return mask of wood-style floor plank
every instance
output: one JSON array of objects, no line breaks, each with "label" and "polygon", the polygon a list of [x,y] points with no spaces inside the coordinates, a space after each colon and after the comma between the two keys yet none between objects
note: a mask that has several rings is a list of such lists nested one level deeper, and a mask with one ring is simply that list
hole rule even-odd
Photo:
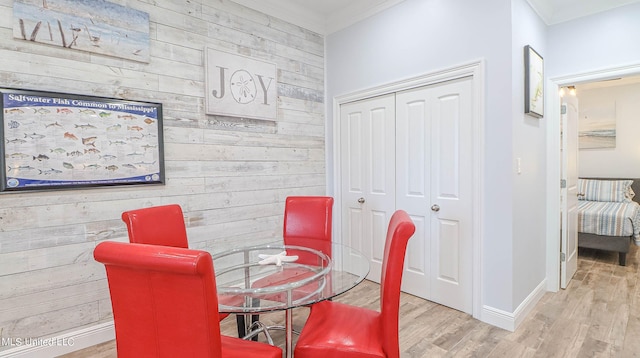
[{"label": "wood-style floor plank", "polygon": [[[633,245],[625,267],[618,266],[616,254],[580,248],[578,270],[567,288],[556,293],[546,293],[530,314],[514,333],[481,322],[464,313],[403,293],[401,303],[400,336],[401,354],[403,358],[440,357],[520,357],[542,358],[593,357],[615,358],[640,357],[640,289],[637,284],[640,271],[640,250]],[[379,285],[367,281],[335,300],[378,310],[379,302]],[[63,356],[60,358],[116,358],[115,342],[111,341]],[[266,324],[282,324],[285,313],[275,312],[259,316]],[[303,326],[308,314],[308,308],[295,309],[294,325],[298,330]],[[231,317],[221,323],[223,334],[235,335],[235,319]],[[284,339],[284,332],[274,331],[272,337],[282,346]]]}]

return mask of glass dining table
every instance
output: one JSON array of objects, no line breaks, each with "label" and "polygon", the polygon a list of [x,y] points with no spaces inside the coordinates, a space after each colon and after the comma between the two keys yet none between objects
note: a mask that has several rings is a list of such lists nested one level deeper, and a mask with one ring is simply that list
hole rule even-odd
[{"label": "glass dining table", "polygon": [[[285,245],[281,242],[254,246],[240,247],[212,254],[216,276],[216,282],[219,301],[219,309],[220,313],[244,314],[248,337],[253,336],[257,333],[249,330],[256,327],[260,331],[272,328],[285,329],[285,357],[292,357],[293,343],[292,308],[309,305],[332,298],[346,292],[362,282],[369,272],[369,260],[356,249],[337,243],[323,243],[319,245],[311,239],[305,239],[298,245]],[[266,327],[260,323],[252,324],[251,315],[279,310],[285,311],[285,325],[280,327]]]}]

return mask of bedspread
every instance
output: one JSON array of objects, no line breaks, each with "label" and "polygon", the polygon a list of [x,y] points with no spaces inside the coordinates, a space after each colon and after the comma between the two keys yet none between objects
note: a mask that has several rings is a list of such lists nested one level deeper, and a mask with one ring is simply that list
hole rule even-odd
[{"label": "bedspread", "polygon": [[578,206],[578,231],[580,232],[608,236],[633,236],[637,245],[640,241],[640,204],[633,202],[604,202],[580,200]]}]

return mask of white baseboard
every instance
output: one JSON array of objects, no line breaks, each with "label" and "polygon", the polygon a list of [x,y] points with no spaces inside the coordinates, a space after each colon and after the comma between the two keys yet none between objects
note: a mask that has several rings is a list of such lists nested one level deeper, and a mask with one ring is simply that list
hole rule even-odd
[{"label": "white baseboard", "polygon": [[517,328],[524,320],[546,292],[546,280],[543,280],[519,306],[513,313],[501,310],[488,306],[483,306],[481,316],[481,321],[509,331],[514,332]]},{"label": "white baseboard", "polygon": [[113,322],[107,322],[57,336],[48,338],[14,338],[10,342],[14,348],[0,352],[0,357],[5,358],[47,358],[54,357],[69,353],[115,339],[115,332]]}]

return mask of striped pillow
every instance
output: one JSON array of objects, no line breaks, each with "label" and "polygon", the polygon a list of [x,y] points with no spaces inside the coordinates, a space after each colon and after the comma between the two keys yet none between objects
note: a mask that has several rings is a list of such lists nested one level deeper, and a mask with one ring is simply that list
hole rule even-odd
[{"label": "striped pillow", "polygon": [[608,180],[586,179],[578,179],[578,185],[579,193],[583,194],[583,196],[579,197],[580,200],[616,202],[630,202],[632,197],[635,195],[631,188],[632,180]]}]

